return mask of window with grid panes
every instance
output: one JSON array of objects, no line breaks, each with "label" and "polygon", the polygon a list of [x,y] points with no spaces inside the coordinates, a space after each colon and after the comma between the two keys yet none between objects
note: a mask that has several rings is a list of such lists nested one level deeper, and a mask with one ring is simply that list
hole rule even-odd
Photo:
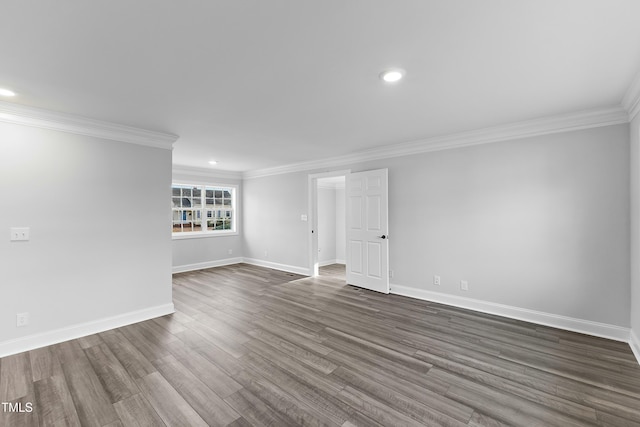
[{"label": "window with grid panes", "polygon": [[186,233],[197,234],[224,234],[236,231],[235,218],[235,207],[236,187],[231,187],[207,185],[172,184],[172,230],[174,235]]}]

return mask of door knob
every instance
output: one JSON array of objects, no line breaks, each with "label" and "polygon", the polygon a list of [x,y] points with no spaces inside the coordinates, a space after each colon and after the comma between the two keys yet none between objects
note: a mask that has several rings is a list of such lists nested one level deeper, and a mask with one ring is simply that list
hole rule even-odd
[{"label": "door knob", "polygon": [[381,235],[383,236],[379,236],[379,238],[383,239],[387,239],[387,236],[385,235]]}]

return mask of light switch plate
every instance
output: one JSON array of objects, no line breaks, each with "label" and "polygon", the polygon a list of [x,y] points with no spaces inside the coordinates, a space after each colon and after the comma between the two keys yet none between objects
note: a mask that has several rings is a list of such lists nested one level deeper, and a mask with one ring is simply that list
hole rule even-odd
[{"label": "light switch plate", "polygon": [[30,228],[28,227],[12,227],[10,230],[10,240],[13,241],[28,241],[30,237]]}]

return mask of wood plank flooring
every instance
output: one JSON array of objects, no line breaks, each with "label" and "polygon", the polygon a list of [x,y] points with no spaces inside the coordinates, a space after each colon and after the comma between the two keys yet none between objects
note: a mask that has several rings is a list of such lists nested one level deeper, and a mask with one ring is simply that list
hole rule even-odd
[{"label": "wood plank flooring", "polygon": [[174,275],[175,314],[40,349],[0,359],[0,401],[33,405],[33,413],[0,412],[0,426],[308,426],[640,426],[640,368],[626,344],[393,295],[384,295],[345,285],[343,266],[324,267],[320,278],[310,278],[242,264]]}]

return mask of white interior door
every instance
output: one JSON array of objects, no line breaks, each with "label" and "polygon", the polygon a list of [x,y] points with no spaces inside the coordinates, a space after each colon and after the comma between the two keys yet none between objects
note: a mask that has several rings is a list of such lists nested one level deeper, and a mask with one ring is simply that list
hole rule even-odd
[{"label": "white interior door", "polygon": [[347,230],[346,267],[346,279],[349,284],[384,293],[389,293],[388,252],[388,173],[387,169],[376,170],[354,173],[347,175],[346,184],[346,226]]}]

